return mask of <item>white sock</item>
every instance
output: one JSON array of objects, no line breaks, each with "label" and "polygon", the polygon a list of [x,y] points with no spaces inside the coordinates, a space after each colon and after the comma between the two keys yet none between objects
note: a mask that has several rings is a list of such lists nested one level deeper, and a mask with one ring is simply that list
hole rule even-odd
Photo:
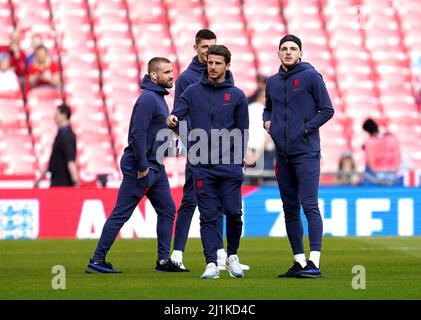
[{"label": "white sock", "polygon": [[320,257],[321,253],[320,251],[311,251],[310,253],[309,260],[310,260],[314,263],[317,268],[319,268]]},{"label": "white sock", "polygon": [[294,260],[300,264],[303,268],[305,267],[307,263],[306,262],[305,254],[303,252],[302,254],[298,254],[294,255]]},{"label": "white sock", "polygon": [[173,250],[173,252],[171,256],[171,260],[177,262],[182,262],[183,260],[183,252],[180,250]]},{"label": "white sock", "polygon": [[223,259],[224,261],[227,257],[227,254],[224,249],[223,247],[222,249],[218,249],[217,252],[217,258],[219,259]]}]

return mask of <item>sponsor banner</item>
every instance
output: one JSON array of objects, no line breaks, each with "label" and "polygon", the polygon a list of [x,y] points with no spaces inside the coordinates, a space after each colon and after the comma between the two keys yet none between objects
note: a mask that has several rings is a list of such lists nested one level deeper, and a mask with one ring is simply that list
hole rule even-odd
[{"label": "sponsor banner", "polygon": [[[5,190],[0,190],[0,239],[35,238],[99,238],[104,223],[114,207],[117,196],[117,189],[78,188],[27,189]],[[324,222],[324,234],[335,236],[374,236],[379,235],[404,236],[421,235],[421,188],[404,188],[322,187],[319,193],[319,205]],[[243,237],[286,237],[286,229],[279,192],[276,187],[243,187],[243,194]],[[134,212],[131,218],[121,229],[119,236],[123,238],[156,238],[156,214],[148,199],[144,198]],[[190,229],[189,237],[200,237],[199,216],[197,208]],[[178,208],[182,197],[182,188],[174,188],[171,193]],[[302,211],[301,216],[305,235],[307,233],[307,222]]]}]

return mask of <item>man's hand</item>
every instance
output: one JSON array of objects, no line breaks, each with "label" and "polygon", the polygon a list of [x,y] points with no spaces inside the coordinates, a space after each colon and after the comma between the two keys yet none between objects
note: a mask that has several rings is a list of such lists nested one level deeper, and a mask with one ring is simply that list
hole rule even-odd
[{"label": "man's hand", "polygon": [[144,178],[149,172],[149,168],[148,168],[144,171],[138,171],[138,179]]},{"label": "man's hand", "polygon": [[178,120],[177,116],[173,115],[170,115],[167,119],[167,125],[169,128],[173,128],[178,124]]},{"label": "man's hand", "polygon": [[269,129],[270,131],[271,121],[265,121],[264,123],[264,127],[267,132],[270,133]]}]

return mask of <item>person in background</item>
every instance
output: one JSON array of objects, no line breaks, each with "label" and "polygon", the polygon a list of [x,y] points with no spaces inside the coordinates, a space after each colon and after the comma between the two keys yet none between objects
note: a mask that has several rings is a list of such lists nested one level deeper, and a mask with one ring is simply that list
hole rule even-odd
[{"label": "person in background", "polygon": [[31,64],[35,57],[36,51],[36,49],[40,46],[44,45],[43,42],[43,40],[41,34],[37,33],[33,33],[31,37],[31,44],[32,52],[28,55],[27,55],[25,59],[25,63],[26,69],[28,69],[30,64]]},{"label": "person in background", "polygon": [[42,45],[37,47],[35,51],[35,56],[33,60],[30,64],[28,68],[26,88],[29,90],[33,88],[43,86],[47,86],[58,89],[60,85],[60,79],[59,66],[57,62],[52,60],[53,59],[49,56],[47,48]]},{"label": "person in background", "polygon": [[41,180],[43,179],[47,172],[51,172],[51,187],[64,187],[79,186],[79,179],[76,161],[77,142],[70,123],[71,114],[71,110],[69,106],[62,104],[57,107],[54,117],[54,119],[58,128],[58,132],[54,141],[48,167],[44,170],[36,181],[33,187],[38,187]]},{"label": "person in background", "polygon": [[19,81],[17,76],[15,72],[11,66],[11,61],[9,53],[5,52],[1,52],[0,55],[0,93],[14,93],[19,92],[20,88]]},{"label": "person in background", "polygon": [[339,160],[337,176],[337,184],[342,185],[346,185],[350,186],[359,184],[359,176],[357,171],[356,170],[356,165],[354,160],[350,151],[345,151],[341,156],[340,160]]},{"label": "person in background", "polygon": [[369,138],[365,142],[363,146],[365,153],[365,168],[363,180],[363,185],[386,185],[390,186],[403,185],[403,179],[398,174],[401,162],[401,153],[398,139],[391,132],[380,133],[378,125],[373,119],[369,118],[363,124],[362,128],[369,134]]}]

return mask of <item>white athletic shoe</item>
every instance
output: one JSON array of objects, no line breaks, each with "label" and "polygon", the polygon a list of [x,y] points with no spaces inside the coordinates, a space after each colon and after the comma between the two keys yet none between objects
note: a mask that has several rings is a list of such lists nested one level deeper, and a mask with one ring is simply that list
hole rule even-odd
[{"label": "white athletic shoe", "polygon": [[230,273],[231,277],[243,277],[244,275],[243,269],[239,261],[239,259],[237,255],[231,255],[227,258],[226,263],[226,270]]},{"label": "white athletic shoe", "polygon": [[[221,270],[226,270],[226,256],[224,257],[219,257],[219,255],[217,261],[218,265],[218,269]],[[240,263],[241,268],[244,270],[250,270],[250,267],[248,265],[242,264]]]},{"label": "white athletic shoe", "polygon": [[204,272],[201,277],[203,279],[215,279],[219,278],[219,271],[215,263],[208,263]]}]

